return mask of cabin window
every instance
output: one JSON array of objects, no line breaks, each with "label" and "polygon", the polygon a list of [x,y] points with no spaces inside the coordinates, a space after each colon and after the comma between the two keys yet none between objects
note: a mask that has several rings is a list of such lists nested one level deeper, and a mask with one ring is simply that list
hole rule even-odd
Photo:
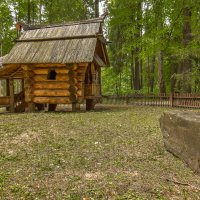
[{"label": "cabin window", "polygon": [[47,77],[48,80],[56,80],[56,76],[57,74],[55,70],[49,70]]}]

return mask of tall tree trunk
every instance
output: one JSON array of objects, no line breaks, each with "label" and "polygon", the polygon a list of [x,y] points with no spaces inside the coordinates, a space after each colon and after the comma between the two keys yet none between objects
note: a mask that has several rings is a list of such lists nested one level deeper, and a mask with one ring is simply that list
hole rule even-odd
[{"label": "tall tree trunk", "polygon": [[95,17],[98,18],[99,16],[99,0],[95,0]]},{"label": "tall tree trunk", "polygon": [[42,22],[42,2],[41,1],[43,0],[40,0],[39,5],[39,24],[43,23]]},{"label": "tall tree trunk", "polygon": [[150,92],[153,93],[154,91],[154,84],[155,80],[154,76],[155,70],[155,56],[153,56],[150,62]]},{"label": "tall tree trunk", "polygon": [[138,55],[139,53],[139,48],[136,48],[135,53],[136,57],[135,55],[135,72],[134,76],[135,74],[134,83],[134,89],[136,90],[140,90],[140,64]]},{"label": "tall tree trunk", "polygon": [[[191,92],[192,89],[191,86],[189,74],[191,72],[192,68],[192,61],[190,55],[188,55],[181,61],[178,72],[181,74],[182,74],[182,79],[178,81],[178,89],[182,91],[183,92]],[[183,16],[183,28],[182,33],[183,35],[182,44],[184,48],[188,48],[187,47],[192,39],[191,32],[191,19],[192,13],[191,9],[185,0],[183,0],[184,5],[182,14]]]},{"label": "tall tree trunk", "polygon": [[[164,78],[164,53],[162,49],[162,45],[163,37],[164,36],[160,35],[158,37],[159,44],[160,44],[158,48],[157,56],[158,64],[158,74],[159,92],[161,93],[165,93],[166,91],[165,83]],[[163,29],[164,18],[163,15],[164,10],[162,9],[162,5],[163,1],[161,0],[156,2],[155,13],[155,17],[157,21],[156,23],[157,27],[157,31],[159,31]]]},{"label": "tall tree trunk", "polygon": [[176,77],[178,65],[178,63],[174,62],[172,62],[171,69],[171,80],[170,84],[171,88],[171,93],[174,93],[175,91],[176,81]]},{"label": "tall tree trunk", "polygon": [[[136,90],[140,90],[140,58],[139,60],[140,47],[136,46],[135,51],[135,72],[134,85],[134,89]],[[141,29],[141,25],[140,23],[142,11],[142,5],[141,1],[138,1],[137,4],[137,11],[136,28],[135,39],[136,41],[140,39]]]},{"label": "tall tree trunk", "polygon": [[140,89],[144,88],[143,87],[143,62],[141,58],[140,60]]},{"label": "tall tree trunk", "polygon": [[31,22],[31,4],[30,0],[28,0],[28,9],[27,16],[28,20],[27,23],[30,24]]},{"label": "tall tree trunk", "polygon": [[163,51],[161,50],[159,50],[158,55],[158,75],[159,87],[160,93],[165,93],[166,91],[164,77],[164,72],[163,57]]},{"label": "tall tree trunk", "polygon": [[53,13],[52,15],[53,11],[53,1],[51,0],[49,0],[49,5],[48,18],[49,23],[52,24],[53,22]]},{"label": "tall tree trunk", "polygon": [[35,22],[35,5],[33,1],[32,3],[32,24],[36,23]]},{"label": "tall tree trunk", "polygon": [[194,88],[194,92],[196,92],[200,91],[200,81],[199,77],[200,71],[200,58],[195,58],[195,65],[197,66],[197,70],[195,74],[195,81]]},{"label": "tall tree trunk", "polygon": [[134,73],[135,75],[134,71],[135,73],[134,66],[134,50],[132,50],[131,53],[131,89],[135,88],[134,87]]}]

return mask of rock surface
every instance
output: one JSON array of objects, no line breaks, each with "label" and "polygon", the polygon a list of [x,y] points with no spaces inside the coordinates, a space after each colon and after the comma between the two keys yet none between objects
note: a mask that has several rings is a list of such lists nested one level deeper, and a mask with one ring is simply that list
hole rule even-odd
[{"label": "rock surface", "polygon": [[163,132],[164,143],[167,150],[184,161],[188,166],[196,172],[200,173],[200,113],[189,111],[191,112],[175,111],[171,111],[169,112],[165,112],[160,119],[160,123],[162,134]]}]

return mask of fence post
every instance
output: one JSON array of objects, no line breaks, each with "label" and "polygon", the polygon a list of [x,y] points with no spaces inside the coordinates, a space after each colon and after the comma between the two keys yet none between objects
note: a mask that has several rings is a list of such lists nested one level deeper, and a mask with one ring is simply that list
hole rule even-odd
[{"label": "fence post", "polygon": [[174,94],[172,93],[170,93],[170,106],[173,107],[173,98]]}]

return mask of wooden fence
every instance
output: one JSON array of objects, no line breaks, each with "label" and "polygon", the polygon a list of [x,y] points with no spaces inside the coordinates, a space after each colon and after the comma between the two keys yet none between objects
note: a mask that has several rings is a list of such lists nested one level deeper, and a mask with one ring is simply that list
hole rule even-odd
[{"label": "wooden fence", "polygon": [[173,107],[195,108],[200,108],[200,94],[193,94],[187,93],[181,94],[177,93],[173,94],[145,94],[135,93],[137,94],[125,95],[120,95],[122,96],[115,95],[103,96],[102,101],[102,103],[107,104],[116,104],[133,105],[137,105],[154,106]]}]

